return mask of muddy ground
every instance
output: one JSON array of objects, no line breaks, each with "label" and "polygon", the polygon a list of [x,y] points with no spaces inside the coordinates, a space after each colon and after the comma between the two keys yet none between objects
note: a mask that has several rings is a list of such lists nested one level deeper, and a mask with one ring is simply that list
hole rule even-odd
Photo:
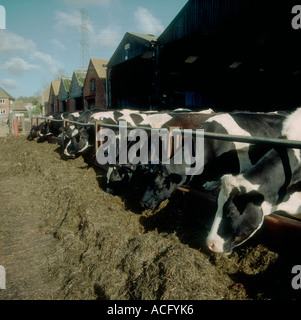
[{"label": "muddy ground", "polygon": [[153,212],[139,208],[134,190],[127,190],[126,196],[113,196],[105,192],[105,173],[99,168],[88,165],[82,157],[72,160],[66,160],[60,146],[47,143],[28,142],[25,136],[0,138],[0,264],[6,268],[6,290],[0,290],[0,299],[104,299],[109,300],[166,299],[212,299],[301,299],[300,291],[293,290],[291,286],[293,265],[301,264],[300,239],[272,235],[265,226],[251,239],[228,256],[210,253],[205,247],[204,242],[212,220],[212,206],[186,194],[179,192]]}]

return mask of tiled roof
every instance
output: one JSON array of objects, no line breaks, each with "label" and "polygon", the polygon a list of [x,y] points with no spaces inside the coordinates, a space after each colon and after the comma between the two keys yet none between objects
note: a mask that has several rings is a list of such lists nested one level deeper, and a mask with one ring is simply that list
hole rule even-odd
[{"label": "tiled roof", "polygon": [[51,84],[53,88],[54,94],[57,95],[58,95],[60,86],[60,81],[52,81]]},{"label": "tiled roof", "polygon": [[8,99],[15,100],[15,98],[14,98],[8,93],[3,89],[0,87],[0,98],[4,99]]},{"label": "tiled roof", "polygon": [[91,57],[91,61],[97,73],[100,78],[106,78],[106,65],[108,64],[109,60],[100,59],[92,58]]}]

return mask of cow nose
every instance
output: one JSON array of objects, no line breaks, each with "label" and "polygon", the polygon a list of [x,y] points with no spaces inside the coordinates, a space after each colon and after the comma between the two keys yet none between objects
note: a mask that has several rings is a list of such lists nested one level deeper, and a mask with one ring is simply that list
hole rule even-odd
[{"label": "cow nose", "polygon": [[113,194],[113,189],[109,188],[106,188],[106,192],[110,194]]},{"label": "cow nose", "polygon": [[143,201],[141,201],[140,204],[142,208],[148,210],[148,209],[152,209],[152,205],[150,203]]},{"label": "cow nose", "polygon": [[216,248],[215,243],[213,240],[208,238],[206,241],[206,243],[209,249],[214,252]]}]

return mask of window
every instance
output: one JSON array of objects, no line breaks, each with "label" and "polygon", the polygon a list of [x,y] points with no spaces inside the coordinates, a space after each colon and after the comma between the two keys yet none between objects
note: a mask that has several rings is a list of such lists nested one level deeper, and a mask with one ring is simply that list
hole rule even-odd
[{"label": "window", "polygon": [[5,104],[5,100],[4,99],[0,99],[0,104]]},{"label": "window", "polygon": [[1,109],[0,112],[0,114],[6,114],[6,110],[5,109]]},{"label": "window", "polygon": [[96,90],[96,83],[95,79],[91,79],[90,84],[90,90],[91,92],[95,92]]}]

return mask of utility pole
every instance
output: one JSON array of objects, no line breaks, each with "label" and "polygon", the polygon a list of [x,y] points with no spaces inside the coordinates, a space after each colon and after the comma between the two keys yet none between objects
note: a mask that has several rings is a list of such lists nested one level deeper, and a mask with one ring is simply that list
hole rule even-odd
[{"label": "utility pole", "polygon": [[80,28],[80,32],[81,36],[80,45],[81,54],[80,59],[80,66],[81,70],[87,70],[88,65],[89,51],[89,47],[88,36],[89,32],[87,24],[88,16],[87,12],[85,8],[80,8],[82,9],[79,9],[81,21]]}]

